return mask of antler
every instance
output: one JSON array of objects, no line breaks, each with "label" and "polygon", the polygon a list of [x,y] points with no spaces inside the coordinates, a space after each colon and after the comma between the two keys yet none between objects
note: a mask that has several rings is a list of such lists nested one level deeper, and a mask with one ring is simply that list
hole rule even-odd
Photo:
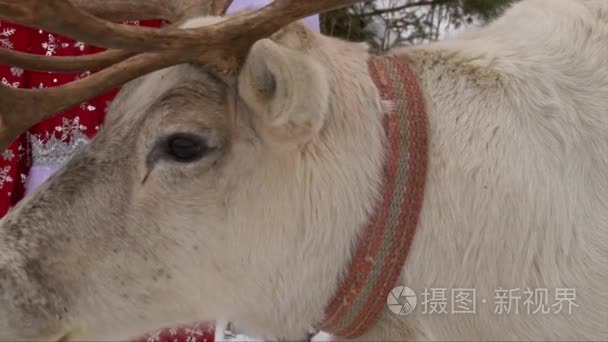
[{"label": "antler", "polygon": [[59,87],[44,89],[15,89],[0,85],[0,150],[4,150],[19,134],[38,122],[143,75],[170,66],[185,63],[198,63],[226,73],[237,73],[254,41],[271,35],[283,27],[295,21],[311,15],[353,4],[363,0],[277,0],[259,10],[233,16],[225,21],[206,27],[193,29],[179,29],[174,27],[155,29],[117,24],[101,19],[166,18],[176,21],[205,14],[223,14],[232,1],[228,0],[183,0],[179,1],[153,0],[0,0],[0,19],[40,28],[103,47],[119,49],[84,57],[52,57],[34,56],[7,50],[0,50],[0,62],[38,70],[57,71],[77,71],[107,68],[86,78]]},{"label": "antler", "polygon": [[212,14],[215,15],[221,15],[226,12],[213,12],[218,3],[222,4],[233,1],[187,0],[150,0],[146,1],[128,0],[71,0],[71,3],[76,7],[97,17],[115,21],[145,19],[162,19],[174,22],[182,19],[186,17],[193,17]]}]

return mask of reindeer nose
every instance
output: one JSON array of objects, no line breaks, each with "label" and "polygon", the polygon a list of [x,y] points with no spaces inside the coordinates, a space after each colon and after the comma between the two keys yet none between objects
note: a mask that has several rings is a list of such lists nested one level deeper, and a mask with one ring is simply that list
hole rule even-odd
[{"label": "reindeer nose", "polygon": [[[44,288],[27,269],[28,263],[16,252],[10,250],[0,241],[0,341],[43,341],[58,340],[65,335],[62,325],[62,318],[53,313],[54,309],[53,298],[45,296]],[[4,228],[0,226],[0,231]]]}]

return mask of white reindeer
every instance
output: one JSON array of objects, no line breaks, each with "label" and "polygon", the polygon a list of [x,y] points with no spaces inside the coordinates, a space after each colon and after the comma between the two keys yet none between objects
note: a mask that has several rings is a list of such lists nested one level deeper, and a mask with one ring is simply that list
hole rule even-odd
[{"label": "white reindeer", "polygon": [[[165,1],[73,1],[89,12],[112,20],[137,11],[184,19],[175,27],[157,31],[121,27],[76,9],[71,2],[56,0],[4,1],[0,2],[0,18],[43,27],[85,41],[117,49],[88,60],[36,58],[2,50],[0,60],[20,67],[70,70],[119,64],[64,88],[29,91],[0,87],[0,142],[5,143],[35,121],[130,80],[110,108],[106,125],[89,146],[2,220],[0,228],[0,340],[124,340],[158,327],[218,318],[230,319],[248,335],[288,340],[305,339],[312,327],[333,333],[334,339],[392,340],[608,340],[608,0],[526,0],[516,3],[500,18],[485,27],[447,41],[393,50],[388,56],[371,56],[366,46],[320,35],[293,20],[355,1],[277,1],[267,8],[230,17],[200,17],[202,7]],[[422,311],[423,293],[431,289],[475,289],[475,314],[436,313]],[[404,285],[418,294],[418,306],[408,315],[395,314],[384,304],[391,288]],[[504,291],[516,290],[509,313],[494,305]],[[536,295],[531,313],[525,309],[527,289]],[[391,164],[400,153],[406,153],[407,164]]]}]

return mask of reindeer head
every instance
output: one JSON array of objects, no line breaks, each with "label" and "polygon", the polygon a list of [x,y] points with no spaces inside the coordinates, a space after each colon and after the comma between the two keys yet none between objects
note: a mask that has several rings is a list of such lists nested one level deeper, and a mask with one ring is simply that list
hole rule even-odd
[{"label": "reindeer head", "polygon": [[[382,110],[375,88],[366,73],[366,51],[359,46],[316,34],[293,20],[355,1],[276,1],[264,9],[223,19],[219,17],[188,18],[198,14],[190,2],[183,13],[174,7],[153,14],[182,17],[178,26],[156,31],[111,24],[78,9],[67,0],[20,1],[0,1],[0,17],[36,25],[105,46],[122,49],[79,60],[28,56],[2,50],[0,60],[31,68],[70,71],[81,68],[112,66],[87,78],[62,87],[42,90],[0,89],[1,112],[0,141],[6,146],[19,132],[36,121],[128,81],[109,109],[105,125],[90,145],[3,219],[0,229],[0,340],[90,340],[127,339],[157,327],[225,317],[239,321],[254,334],[292,338],[304,338],[310,325],[319,321],[344,269],[359,226],[365,221],[380,178],[382,131],[380,120],[366,121],[371,112],[380,117]],[[116,7],[107,11],[108,1],[82,1],[82,6],[90,12],[114,18],[126,15]],[[152,1],[116,1],[125,8],[158,10],[164,1],[152,7]],[[52,13],[57,13],[65,20],[58,23]]]}]

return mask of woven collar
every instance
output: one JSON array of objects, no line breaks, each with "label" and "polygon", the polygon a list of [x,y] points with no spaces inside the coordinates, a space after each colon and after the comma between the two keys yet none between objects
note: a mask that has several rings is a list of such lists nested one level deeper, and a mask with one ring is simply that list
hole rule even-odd
[{"label": "woven collar", "polygon": [[394,56],[372,57],[368,63],[369,71],[383,99],[393,103],[391,114],[385,117],[384,126],[388,143],[388,152],[384,170],[383,196],[364,231],[342,284],[326,310],[326,319],[318,329],[347,339],[361,336],[373,325],[386,302],[389,292],[395,287],[405,262],[416,228],[422,204],[427,167],[427,122],[424,99],[415,75],[413,71],[406,61]]}]

